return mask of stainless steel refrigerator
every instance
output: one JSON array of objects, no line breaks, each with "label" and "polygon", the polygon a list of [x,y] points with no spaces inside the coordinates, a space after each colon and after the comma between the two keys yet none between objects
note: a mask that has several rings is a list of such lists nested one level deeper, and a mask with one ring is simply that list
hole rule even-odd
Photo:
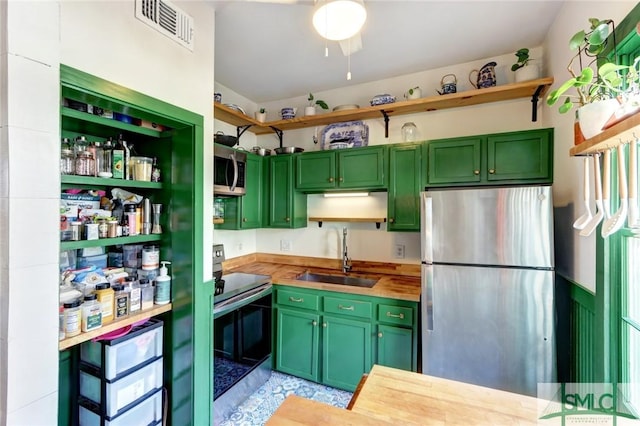
[{"label": "stainless steel refrigerator", "polygon": [[555,344],[552,195],[550,186],[520,186],[495,188],[431,190],[421,193],[422,265],[422,373],[534,396],[539,382],[556,382],[556,357]]}]

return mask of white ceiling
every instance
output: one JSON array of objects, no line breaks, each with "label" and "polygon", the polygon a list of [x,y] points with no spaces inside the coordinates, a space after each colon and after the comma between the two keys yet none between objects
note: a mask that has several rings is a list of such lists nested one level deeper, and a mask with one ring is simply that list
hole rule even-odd
[{"label": "white ceiling", "polygon": [[540,46],[563,1],[521,0],[489,1],[476,0],[458,1],[437,1],[365,0],[368,16],[361,33],[363,49],[351,55],[352,80],[346,81],[347,61],[337,42],[328,42],[329,57],[324,56],[325,41],[314,30],[311,23],[313,0],[299,0],[293,4],[271,3],[266,0],[240,0],[232,1],[208,0],[216,10],[215,31],[215,81],[258,103],[288,98],[412,73],[514,52],[520,48]]}]

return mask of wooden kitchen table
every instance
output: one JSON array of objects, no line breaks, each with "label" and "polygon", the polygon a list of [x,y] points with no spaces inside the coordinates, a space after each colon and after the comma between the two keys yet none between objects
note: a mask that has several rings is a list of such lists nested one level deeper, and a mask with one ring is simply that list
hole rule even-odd
[{"label": "wooden kitchen table", "polygon": [[375,365],[369,374],[359,392],[355,394],[351,404],[351,411],[336,409],[325,404],[289,396],[266,424],[270,425],[323,425],[343,424],[360,425],[383,424],[408,425],[538,425],[538,399],[532,397],[401,370]]}]

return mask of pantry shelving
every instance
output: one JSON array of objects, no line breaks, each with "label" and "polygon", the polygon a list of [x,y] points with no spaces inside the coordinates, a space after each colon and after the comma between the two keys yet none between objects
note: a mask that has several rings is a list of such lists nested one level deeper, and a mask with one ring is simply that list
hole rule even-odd
[{"label": "pantry shelving", "polygon": [[93,247],[107,247],[117,245],[132,244],[136,244],[148,242],[159,241],[162,239],[162,234],[151,234],[147,235],[141,235],[110,238],[102,238],[94,240],[63,241],[60,244],[60,250],[69,250]]}]

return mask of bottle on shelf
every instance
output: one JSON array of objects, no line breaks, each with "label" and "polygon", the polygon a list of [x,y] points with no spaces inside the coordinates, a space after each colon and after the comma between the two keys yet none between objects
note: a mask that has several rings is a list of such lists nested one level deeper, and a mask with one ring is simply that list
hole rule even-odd
[{"label": "bottle on shelf", "polygon": [[105,324],[113,321],[114,313],[114,291],[111,287],[109,283],[100,283],[95,285],[95,293],[97,297],[98,301],[101,305],[102,309],[102,323]]},{"label": "bottle on shelf", "polygon": [[171,278],[168,274],[167,264],[171,265],[171,262],[166,261],[162,261],[159,276],[155,280],[155,292],[154,303],[158,305],[162,305],[170,303],[171,298]]},{"label": "bottle on shelf", "polygon": [[97,296],[94,292],[84,297],[84,302],[81,306],[82,312],[82,324],[81,328],[83,332],[91,331],[102,327],[102,304],[97,300]]}]

